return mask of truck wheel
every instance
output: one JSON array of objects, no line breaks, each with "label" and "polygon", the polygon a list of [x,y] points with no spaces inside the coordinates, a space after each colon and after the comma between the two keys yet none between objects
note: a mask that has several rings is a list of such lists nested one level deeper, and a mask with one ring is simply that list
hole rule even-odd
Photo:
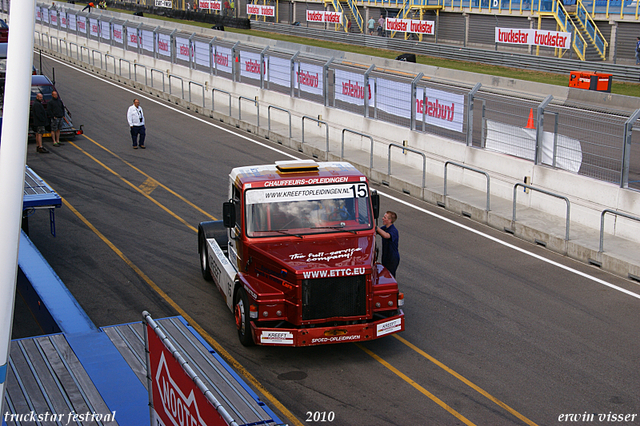
[{"label": "truck wheel", "polygon": [[250,346],[254,345],[249,316],[249,307],[248,298],[244,289],[240,288],[236,294],[234,306],[235,320],[240,342],[245,346]]},{"label": "truck wheel", "polygon": [[206,241],[203,235],[199,235],[199,252],[201,271],[203,278],[207,281],[212,281],[213,279],[210,270],[208,260],[208,253]]}]

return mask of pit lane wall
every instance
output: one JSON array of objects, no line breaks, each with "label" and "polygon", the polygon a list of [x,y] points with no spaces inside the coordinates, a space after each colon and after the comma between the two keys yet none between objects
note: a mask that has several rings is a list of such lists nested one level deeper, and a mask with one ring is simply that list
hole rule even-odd
[{"label": "pit lane wall", "polygon": [[[340,159],[341,130],[347,129],[374,137],[373,154],[386,159],[389,143],[406,144],[411,148],[425,153],[428,178],[425,186],[388,175],[382,165],[369,170],[368,163],[355,165],[377,182],[386,181],[391,186],[434,203],[447,203],[442,194],[442,180],[445,162],[451,161],[485,171],[491,176],[491,196],[512,201],[514,184],[527,178],[537,188],[568,197],[571,203],[571,222],[599,232],[601,213],[606,208],[637,216],[640,211],[640,193],[566,171],[536,165],[532,162],[503,154],[471,147],[459,142],[388,123],[288,95],[233,81],[163,59],[145,55],[80,35],[70,33],[36,23],[36,45],[47,52],[100,74],[164,98],[195,111],[298,149],[322,159]],[[626,97],[596,93],[577,93],[567,88],[449,70],[414,64],[400,63],[383,59],[276,41],[177,24],[163,22],[164,29],[181,31],[234,44],[238,42],[262,47],[266,46],[309,53],[321,58],[333,58],[408,72],[421,72],[425,75],[464,82],[475,81],[504,93],[553,94],[554,98],[570,101],[578,98],[585,102],[621,109],[630,109],[636,106]],[[265,123],[266,104],[291,111],[294,122],[304,116],[319,117],[330,126],[330,153],[326,155],[323,142],[316,148],[310,143],[301,143],[284,132],[267,131]],[[201,99],[192,103],[181,98],[179,89],[173,88],[174,94],[162,93],[156,81],[154,88],[129,78],[125,70],[127,62],[158,70],[165,70],[165,79],[170,74],[205,86],[207,95],[204,108]],[[236,110],[240,97],[260,103],[262,126],[228,116],[228,111],[214,111],[210,110],[212,87],[232,93]],[[517,196],[518,208],[527,207],[561,218],[566,216],[566,204],[550,200],[548,196],[535,192]],[[636,243],[640,243],[640,222],[615,219],[605,221],[605,233]],[[483,175],[451,167],[448,176],[449,185],[456,183],[485,192],[486,181]],[[480,209],[469,209],[473,218],[500,229],[511,227],[511,221]],[[411,169],[422,170],[422,158],[417,155],[395,155],[393,161]],[[82,61],[71,50],[71,57],[56,45],[57,40],[78,44],[85,53]],[[152,19],[122,15],[119,19],[154,27],[159,22]],[[369,141],[353,142],[345,140],[345,149],[369,149]],[[116,57],[122,67],[121,75],[113,60],[102,63],[98,59],[106,54]],[[565,254],[569,252],[566,241],[559,240],[557,250]],[[253,107],[244,102],[243,117]],[[94,55],[93,61],[88,58],[89,51]],[[454,203],[446,206],[455,210]]]}]

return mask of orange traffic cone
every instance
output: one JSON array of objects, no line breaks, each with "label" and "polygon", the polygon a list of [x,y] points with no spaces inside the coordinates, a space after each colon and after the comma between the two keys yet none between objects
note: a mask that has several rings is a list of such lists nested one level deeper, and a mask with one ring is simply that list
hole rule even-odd
[{"label": "orange traffic cone", "polygon": [[535,125],[533,115],[533,111],[531,107],[526,127],[528,129],[535,129]]}]

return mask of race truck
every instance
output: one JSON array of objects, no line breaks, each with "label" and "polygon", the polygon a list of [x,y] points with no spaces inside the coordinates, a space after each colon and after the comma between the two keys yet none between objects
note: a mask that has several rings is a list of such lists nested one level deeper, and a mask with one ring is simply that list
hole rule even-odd
[{"label": "race truck", "polygon": [[202,222],[198,226],[198,249],[203,278],[214,281],[234,315],[239,339],[243,345],[270,345],[303,346],[372,340],[404,330],[403,293],[399,292],[396,280],[384,266],[377,262],[376,225],[379,209],[379,195],[369,188],[367,177],[347,162],[316,162],[312,160],[277,161],[276,164],[233,168],[229,177],[229,201],[223,204],[223,220]]}]

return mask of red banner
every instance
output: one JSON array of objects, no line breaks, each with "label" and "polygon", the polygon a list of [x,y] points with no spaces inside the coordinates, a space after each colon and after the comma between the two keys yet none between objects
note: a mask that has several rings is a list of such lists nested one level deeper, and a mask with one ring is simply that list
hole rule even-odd
[{"label": "red banner", "polygon": [[227,426],[228,424],[198,388],[192,379],[188,376],[175,358],[165,346],[152,328],[147,323],[147,330],[150,366],[150,375],[152,380],[153,416],[150,423],[154,426]]}]

